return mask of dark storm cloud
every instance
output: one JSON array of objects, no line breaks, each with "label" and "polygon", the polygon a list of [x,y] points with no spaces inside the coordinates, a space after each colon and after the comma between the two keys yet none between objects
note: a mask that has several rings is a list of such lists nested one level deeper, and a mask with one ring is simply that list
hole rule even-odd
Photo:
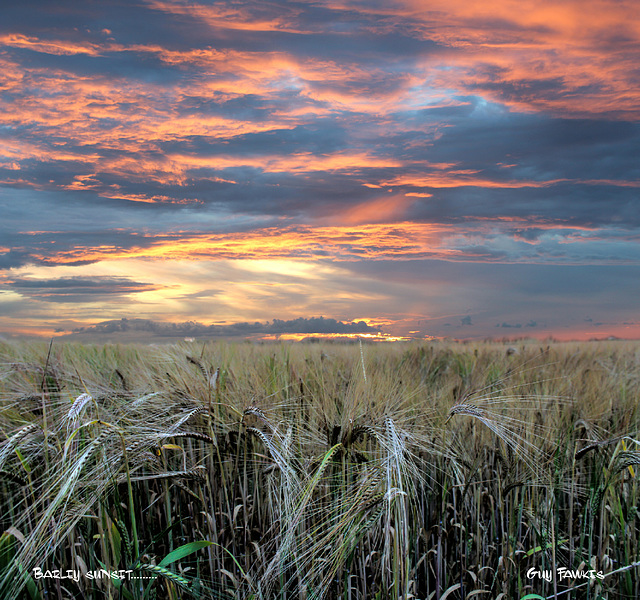
[{"label": "dark storm cloud", "polygon": [[[507,113],[494,106],[494,109],[480,109],[463,119],[452,119],[452,126],[445,129],[430,151],[438,155],[443,162],[457,161],[471,169],[491,169],[493,174],[503,180],[513,174],[543,181],[557,178],[614,180],[620,178],[634,180],[640,179],[640,167],[630,154],[640,144],[640,127],[637,123],[629,122],[552,118],[543,114],[537,115],[523,115]],[[500,165],[515,164],[512,169],[503,169]]]},{"label": "dark storm cloud", "polygon": [[74,329],[75,334],[108,334],[134,331],[149,332],[159,336],[226,337],[244,337],[262,335],[301,334],[353,334],[378,333],[381,329],[367,325],[364,321],[348,323],[329,318],[319,317],[285,320],[276,319],[265,322],[241,322],[222,325],[205,325],[196,322],[168,323],[144,319],[124,319],[106,321],[90,326]]},{"label": "dark storm cloud", "polygon": [[[637,209],[639,188],[609,186],[559,184],[541,188],[501,189],[477,187],[467,187],[448,189],[418,188],[412,186],[412,190],[426,190],[434,194],[434,199],[426,199],[415,203],[409,212],[409,217],[418,221],[460,223],[476,217],[492,219],[497,216],[525,218],[529,217],[542,218],[549,224],[553,223],[570,226],[599,226],[614,225],[624,231],[640,228],[640,213]],[[544,226],[526,234],[532,241],[548,230]],[[504,232],[512,231],[508,224],[503,224]],[[514,229],[513,234],[523,235],[522,230]]]},{"label": "dark storm cloud", "polygon": [[4,280],[4,287],[28,298],[49,302],[66,303],[91,302],[100,302],[107,298],[111,298],[155,290],[162,287],[147,283],[133,281],[124,277],[89,277],[73,276],[54,279],[16,278]]},{"label": "dark storm cloud", "polygon": [[15,250],[11,250],[3,253],[0,252],[0,269],[8,269],[22,266],[31,262],[31,256],[29,252],[21,250],[17,251]]},{"label": "dark storm cloud", "polygon": [[[416,162],[423,161],[455,164],[457,170],[473,171],[481,178],[498,185],[513,182],[559,182],[544,189],[554,193],[556,185],[561,186],[566,179],[566,185],[583,185],[582,192],[595,185],[594,180],[602,180],[598,194],[604,190],[615,193],[621,191],[614,186],[616,181],[637,183],[640,179],[640,167],[635,158],[636,149],[640,146],[640,128],[636,123],[626,122],[552,118],[544,114],[532,115],[513,114],[497,107],[483,106],[460,117],[449,117],[447,125],[436,140],[412,130],[398,135],[394,141],[397,146],[403,146],[403,135],[408,140],[402,157]],[[403,173],[418,175],[426,173],[424,169],[408,166]],[[493,192],[489,185],[477,185],[488,189]]]},{"label": "dark storm cloud", "polygon": [[99,245],[115,255],[133,248],[148,248],[158,241],[155,237],[140,235],[137,231],[116,229],[101,229],[98,223],[92,229],[83,231],[49,231],[29,233],[9,232],[0,228],[1,244],[10,244],[14,249],[3,253],[0,247],[0,268],[10,269],[30,264],[52,266],[61,262],[72,265],[85,265],[98,261],[101,257],[86,253]]}]

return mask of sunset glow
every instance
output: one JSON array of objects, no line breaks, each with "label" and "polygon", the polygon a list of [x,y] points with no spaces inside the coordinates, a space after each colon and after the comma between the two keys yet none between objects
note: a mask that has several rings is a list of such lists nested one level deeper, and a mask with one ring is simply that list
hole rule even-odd
[{"label": "sunset glow", "polygon": [[0,29],[0,335],[93,338],[244,337],[254,339],[362,338],[380,340],[505,337],[576,339],[640,336],[640,162],[639,18],[632,1],[445,0],[383,3],[340,0],[262,3],[154,0],[113,3],[42,2],[33,0],[4,8]]}]

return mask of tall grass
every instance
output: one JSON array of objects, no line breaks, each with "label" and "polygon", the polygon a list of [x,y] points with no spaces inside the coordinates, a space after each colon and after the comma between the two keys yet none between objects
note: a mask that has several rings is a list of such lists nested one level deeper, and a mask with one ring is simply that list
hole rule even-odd
[{"label": "tall grass", "polygon": [[[515,353],[499,343],[366,345],[310,344],[181,344],[160,347],[1,343],[0,348],[0,598],[112,598],[367,599],[522,598],[529,594],[563,598],[634,598],[640,596],[638,508],[640,344],[613,342],[576,344],[520,344]],[[566,579],[558,568],[600,572],[602,577]],[[76,578],[40,577],[57,569]]]}]

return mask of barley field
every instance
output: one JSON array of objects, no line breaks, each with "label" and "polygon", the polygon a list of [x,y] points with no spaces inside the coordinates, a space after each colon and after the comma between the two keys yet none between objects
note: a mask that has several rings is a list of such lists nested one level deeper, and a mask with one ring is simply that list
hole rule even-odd
[{"label": "barley field", "polygon": [[351,344],[341,343],[182,343],[160,346],[0,342],[0,598],[158,599],[327,600],[561,599],[640,598],[640,540],[638,472],[640,468],[640,343],[617,341],[561,344],[533,342]]}]

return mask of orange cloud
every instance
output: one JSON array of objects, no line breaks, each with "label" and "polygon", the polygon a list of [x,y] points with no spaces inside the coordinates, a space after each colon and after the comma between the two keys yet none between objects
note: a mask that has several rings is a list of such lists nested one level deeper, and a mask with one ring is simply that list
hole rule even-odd
[{"label": "orange cloud", "polygon": [[[376,25],[367,25],[373,35],[393,33],[401,24],[406,35],[439,43],[439,47],[423,57],[410,69],[395,73],[396,85],[388,88],[374,84],[389,77],[389,72],[370,65],[301,56],[283,50],[254,52],[206,47],[187,50],[168,49],[159,44],[119,44],[110,38],[101,43],[49,40],[18,34],[0,36],[0,45],[55,55],[81,54],[91,56],[129,52],[148,53],[171,65],[198,66],[215,77],[204,76],[196,83],[182,83],[179,94],[204,93],[209,89],[228,94],[265,94],[292,86],[306,97],[338,107],[379,115],[414,106],[427,89],[430,95],[446,99],[451,90],[474,91],[520,109],[542,109],[589,114],[601,112],[629,113],[640,109],[640,100],[634,75],[636,62],[635,49],[640,39],[640,27],[634,2],[594,0],[558,2],[550,0],[498,0],[488,4],[479,0],[433,0],[427,9],[421,0],[405,0],[385,6],[369,7],[360,3],[341,2],[327,3],[328,9],[371,13],[378,17]],[[323,25],[307,22],[302,8],[290,8],[285,13],[266,19],[257,18],[243,7],[172,3],[159,1],[147,3],[153,9],[174,15],[188,15],[216,30],[222,29],[323,35]],[[552,79],[563,93],[546,95],[543,87]],[[370,93],[363,94],[361,87],[350,88],[351,81],[370,85]],[[58,74],[69,83],[69,73]],[[72,89],[69,96],[78,97]]]},{"label": "orange cloud", "polygon": [[229,156],[204,157],[179,155],[168,155],[174,166],[181,170],[189,168],[214,166],[218,169],[240,166],[249,166],[259,168],[265,172],[298,172],[339,171],[350,172],[364,168],[370,168],[399,167],[404,165],[403,161],[389,157],[377,157],[367,152],[341,151],[331,154],[315,154],[310,152],[281,155],[276,154],[265,156],[251,157]]},{"label": "orange cloud", "polygon": [[[21,159],[82,162],[121,177],[151,180],[162,184],[183,185],[187,169],[213,165],[217,167],[254,166],[268,172],[297,172],[403,166],[405,161],[357,150],[326,155],[297,154],[281,156],[201,158],[177,153],[160,156],[160,144],[193,136],[221,138],[293,128],[316,117],[344,110],[375,116],[381,135],[386,127],[385,114],[424,105],[426,93],[430,107],[452,105],[451,93],[472,90],[522,110],[572,111],[575,115],[602,112],[628,113],[640,109],[640,99],[629,56],[640,39],[640,28],[631,3],[588,0],[584,3],[505,0],[494,2],[436,0],[427,12],[418,0],[405,0],[385,8],[356,5],[359,12],[383,15],[373,34],[393,31],[393,24],[411,22],[410,35],[439,42],[442,47],[416,60],[409,72],[400,72],[394,86],[376,86],[390,74],[372,65],[295,55],[284,50],[255,52],[207,47],[184,50],[169,49],[159,44],[119,44],[109,39],[99,43],[46,40],[19,34],[0,35],[0,45],[54,55],[101,55],[133,52],[149,54],[170,65],[201,67],[204,74],[195,80],[187,79],[167,89],[157,84],[72,73],[54,68],[21,67],[6,55],[0,56],[0,86],[3,90],[46,88],[46,94],[26,95],[6,105],[0,115],[0,124],[10,128],[26,122],[71,143],[138,154],[134,157],[102,158],[96,153],[75,152],[46,143],[11,141],[3,153],[3,164],[18,165]],[[154,10],[196,16],[214,28],[310,33],[311,29],[301,25],[301,8],[268,20],[255,20],[244,8],[152,2]],[[178,111],[179,102],[215,93],[222,102],[250,94],[265,97],[291,87],[310,103],[289,107],[282,103],[270,116],[258,121]],[[441,177],[429,175],[413,181],[407,176],[404,184],[439,188],[470,186],[511,188],[542,187],[570,180],[494,182],[470,172],[449,170]],[[638,187],[636,181],[587,180],[581,183]],[[90,189],[92,176],[69,185],[69,189]],[[550,79],[562,88],[561,93],[545,94],[544,87]],[[352,10],[350,2],[328,3],[329,8]],[[139,151],[154,151],[154,158],[140,158]],[[103,119],[118,123],[113,127],[103,127]],[[402,185],[401,179],[380,185]],[[403,124],[393,123],[393,130],[402,130]],[[353,82],[368,86],[369,94]]]},{"label": "orange cloud", "polygon": [[[559,3],[551,0],[503,0],[489,3],[477,1],[455,0],[451,2],[436,2],[435,9],[440,5],[448,12],[440,14],[449,26],[429,29],[429,36],[446,45],[464,50],[447,54],[446,60],[458,65],[459,69],[439,70],[432,83],[446,87],[480,89],[482,94],[522,110],[543,109],[561,113],[590,114],[609,112],[623,115],[637,112],[640,107],[640,95],[634,82],[632,65],[638,62],[635,48],[640,40],[640,29],[636,7],[633,2],[607,2],[600,0],[572,1]],[[414,0],[407,0],[404,5],[416,11],[419,19],[421,5]],[[544,93],[550,81],[558,87],[558,93]]]},{"label": "orange cloud", "polygon": [[128,258],[213,260],[230,259],[270,259],[293,258],[306,261],[330,258],[337,260],[375,259],[380,258],[391,259],[395,257],[414,258],[429,256],[452,257],[460,255],[459,251],[443,248],[441,243],[443,235],[454,232],[453,226],[441,226],[405,222],[396,224],[361,225],[350,227],[320,227],[296,226],[281,228],[268,228],[246,233],[216,234],[183,234],[172,236],[140,236],[144,241],[144,246],[124,248],[101,244],[90,248],[76,248],[58,253],[53,258],[45,255],[34,256],[47,264],[67,264],[82,261],[98,261]]},{"label": "orange cloud", "polygon": [[[361,2],[337,1],[328,3],[326,7],[339,11],[356,10],[363,14],[370,14],[379,24],[373,33],[391,33],[398,25],[415,38],[438,42],[440,49],[422,58],[423,84],[426,90],[454,90],[464,93],[473,92],[521,110],[547,110],[563,114],[584,115],[607,113],[627,118],[639,114],[640,100],[636,78],[637,48],[640,38],[640,21],[637,17],[637,5],[634,1],[580,0],[495,0],[489,3],[483,0],[434,0],[426,6],[422,0],[400,0],[391,4],[371,6]],[[544,93],[549,82],[558,87],[557,92]]]},{"label": "orange cloud", "polygon": [[465,170],[455,170],[442,173],[437,173],[425,175],[402,175],[378,184],[382,187],[411,186],[416,187],[437,188],[479,187],[488,188],[516,189],[521,188],[544,188],[563,183],[568,183],[588,185],[604,185],[635,188],[640,187],[640,180],[579,179],[573,179],[561,178],[549,180],[515,180],[497,181],[475,176],[479,171]]},{"label": "orange cloud", "polygon": [[10,47],[27,49],[43,53],[55,55],[64,55],[85,54],[95,56],[100,54],[100,47],[94,44],[86,43],[79,44],[65,40],[61,40],[43,41],[37,38],[18,34],[10,34],[6,35],[0,35],[0,45]]},{"label": "orange cloud", "polygon": [[362,203],[346,210],[340,212],[331,218],[344,224],[351,225],[355,225],[377,223],[388,223],[395,220],[401,220],[407,210],[413,202],[413,200],[402,196],[394,195],[389,197],[383,196],[377,199],[367,202]]},{"label": "orange cloud", "polygon": [[[351,225],[313,227],[304,225],[257,229],[249,232],[220,234],[183,232],[174,234],[152,235],[138,235],[141,244],[126,247],[98,244],[92,247],[78,247],[53,254],[32,253],[35,259],[47,265],[60,265],[121,259],[204,260],[274,260],[289,259],[305,262],[329,259],[335,261],[414,259],[427,258],[456,261],[492,259],[475,252],[470,256],[464,247],[485,243],[486,236],[506,235],[498,224],[500,220],[478,219],[460,229],[460,225],[418,223],[410,222],[360,224],[361,219],[372,220],[364,206],[333,217],[342,223],[350,219]],[[521,236],[526,230],[545,231],[561,230],[566,243],[581,243],[587,239],[583,236],[572,236],[571,232],[594,231],[587,227],[575,227],[529,217],[524,219],[506,218],[501,220],[509,223],[511,233],[506,234],[516,240],[527,240]],[[394,212],[403,206],[392,203],[387,207],[380,203],[383,208]]]},{"label": "orange cloud", "polygon": [[211,27],[234,30],[263,31],[282,31],[292,33],[304,33],[305,31],[291,25],[292,21],[300,12],[289,6],[288,11],[276,18],[266,20],[253,18],[247,11],[240,8],[225,6],[209,6],[194,4],[178,4],[155,0],[148,2],[149,6],[157,10],[172,14],[188,15],[206,23]]}]

